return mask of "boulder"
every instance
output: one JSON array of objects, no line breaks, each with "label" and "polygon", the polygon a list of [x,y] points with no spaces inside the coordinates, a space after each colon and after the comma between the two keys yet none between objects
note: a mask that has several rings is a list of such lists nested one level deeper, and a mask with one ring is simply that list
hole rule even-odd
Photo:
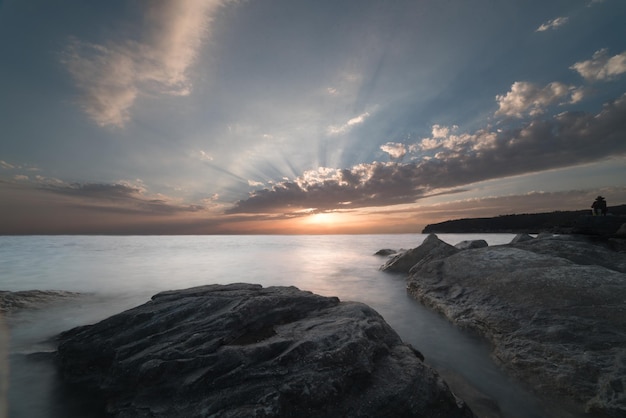
[{"label": "boulder", "polygon": [[618,237],[626,237],[626,223],[623,223],[615,233],[615,236]]},{"label": "boulder", "polygon": [[519,234],[518,234],[512,239],[511,243],[515,243],[527,241],[535,239],[532,236],[526,233],[521,233]]},{"label": "boulder", "polygon": [[373,255],[382,256],[387,256],[392,255],[397,253],[397,251],[392,249],[380,249]]},{"label": "boulder", "polygon": [[492,342],[494,358],[516,377],[522,379],[543,396],[568,399],[580,408],[580,413],[586,412],[598,417],[626,417],[626,374],[624,370],[626,361],[626,275],[623,271],[624,255],[592,242],[570,237],[545,239],[459,252],[446,258],[422,264],[412,272],[408,282],[408,292],[423,303],[441,312],[457,325],[478,331]]},{"label": "boulder", "polygon": [[458,243],[454,246],[456,248],[460,250],[463,250],[479,248],[483,248],[488,246],[488,243],[484,240],[480,239],[482,240],[465,240]]},{"label": "boulder", "polygon": [[59,335],[58,364],[64,382],[102,400],[109,415],[115,417],[294,417],[298,416],[353,417],[397,416],[472,417],[472,412],[453,395],[439,375],[421,361],[419,353],[404,343],[379,314],[366,305],[354,302],[340,302],[336,297],[323,297],[291,287],[264,287],[248,284],[216,285],[159,293],[145,304],[116,315],[94,325],[77,328]]},{"label": "boulder", "polygon": [[459,251],[459,250],[441,240],[434,234],[430,234],[420,246],[406,251],[396,255],[386,262],[380,269],[384,271],[400,273],[408,273],[412,267],[416,265],[417,263],[426,259],[430,260],[438,258],[446,257]]}]

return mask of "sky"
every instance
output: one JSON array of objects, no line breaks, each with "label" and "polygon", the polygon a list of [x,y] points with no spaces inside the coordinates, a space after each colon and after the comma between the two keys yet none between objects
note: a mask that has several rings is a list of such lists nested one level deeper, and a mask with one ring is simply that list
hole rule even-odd
[{"label": "sky", "polygon": [[589,208],[597,194],[606,197],[609,206],[626,203],[626,2],[622,0],[314,0],[112,0],[91,3],[80,0],[0,0],[0,234],[214,234],[419,233],[425,225],[450,219]]}]

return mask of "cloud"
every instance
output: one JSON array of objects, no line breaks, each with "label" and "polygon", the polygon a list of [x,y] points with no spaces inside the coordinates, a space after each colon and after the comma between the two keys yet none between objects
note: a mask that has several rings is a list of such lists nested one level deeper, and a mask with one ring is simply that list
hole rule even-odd
[{"label": "cloud", "polygon": [[532,120],[520,128],[494,131],[480,130],[473,133],[450,134],[446,137],[441,137],[444,131],[438,126],[440,137],[429,139],[437,143],[436,152],[433,157],[405,164],[394,162],[361,164],[345,169],[322,168],[305,172],[294,180],[287,180],[251,193],[248,198],[239,201],[226,213],[268,213],[289,212],[309,208],[324,210],[385,206],[414,202],[431,194],[485,180],[583,164],[612,156],[626,154],[626,143],[622,140],[626,133],[626,94],[616,100],[605,104],[601,112],[594,114],[579,112],[564,112],[546,120]]},{"label": "cloud", "polygon": [[15,166],[2,160],[0,160],[0,167],[4,169],[14,169],[15,167]]},{"label": "cloud", "polygon": [[346,133],[353,129],[357,125],[362,124],[370,115],[371,113],[365,112],[347,121],[345,124],[337,126],[330,126],[327,131],[329,135],[337,135]]},{"label": "cloud", "polygon": [[385,152],[388,153],[391,158],[401,160],[407,153],[407,149],[405,145],[401,143],[389,142],[380,146],[380,149]]},{"label": "cloud", "polygon": [[584,90],[578,87],[573,86],[569,86],[559,82],[554,82],[550,83],[543,88],[533,83],[529,82],[518,81],[513,84],[510,91],[505,95],[497,95],[496,97],[499,107],[495,114],[497,116],[505,116],[521,118],[527,113],[531,116],[542,114],[547,106],[557,103],[563,104],[568,103],[575,103],[581,101],[584,96]]},{"label": "cloud", "polygon": [[569,19],[570,18],[564,17],[558,17],[554,19],[540,25],[536,30],[536,32],[541,32],[546,31],[550,29],[555,29],[567,23]]},{"label": "cloud", "polygon": [[230,0],[218,0],[196,1],[185,0],[181,1],[142,1],[144,21],[137,25],[141,30],[138,39],[126,38],[112,40],[102,44],[91,43],[75,39],[71,40],[63,56],[63,62],[74,79],[81,94],[80,103],[85,112],[100,126],[123,127],[130,119],[130,109],[141,94],[188,95],[192,89],[188,74],[189,69],[196,59],[200,47],[207,35],[212,16],[218,8]]},{"label": "cloud", "polygon": [[622,74],[626,73],[626,51],[612,57],[608,57],[608,49],[605,48],[597,51],[593,54],[592,59],[576,63],[569,68],[576,71],[588,81],[606,81],[611,80]]},{"label": "cloud", "polygon": [[146,189],[140,182],[133,184],[129,182],[107,183],[76,183],[68,184],[58,180],[54,182],[44,178],[38,178],[40,190],[72,198],[71,206],[117,213],[132,213],[150,215],[160,215],[184,212],[195,212],[200,211],[204,208],[199,205],[180,205],[163,195],[149,196]]}]

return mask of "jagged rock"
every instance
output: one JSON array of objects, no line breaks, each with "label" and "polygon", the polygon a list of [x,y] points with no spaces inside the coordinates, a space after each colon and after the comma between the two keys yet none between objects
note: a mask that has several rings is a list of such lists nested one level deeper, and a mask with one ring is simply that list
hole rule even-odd
[{"label": "jagged rock", "polygon": [[458,243],[454,246],[456,248],[460,250],[472,249],[479,248],[483,248],[488,246],[488,243],[484,240],[480,239],[482,240],[465,240]]},{"label": "jagged rock", "polygon": [[291,287],[262,287],[258,285],[236,284],[226,286],[214,285],[157,294],[147,303],[109,318],[95,325],[80,327],[59,336],[58,362],[64,381],[98,395],[106,405],[107,411],[112,417],[294,417],[299,416],[350,417],[417,416],[442,417],[472,417],[471,411],[453,395],[437,373],[422,362],[415,351],[404,343],[376,312],[366,305],[354,302],[340,302],[337,298],[320,296]]},{"label": "jagged rock", "polygon": [[392,249],[380,249],[373,255],[382,256],[387,256],[392,255],[397,253],[397,251]]},{"label": "jagged rock", "polygon": [[625,223],[620,226],[620,228],[615,232],[615,236],[620,237],[626,237],[626,223]]},{"label": "jagged rock", "polygon": [[431,260],[437,258],[445,257],[459,251],[459,250],[441,240],[434,234],[430,234],[421,245],[413,249],[408,250],[393,257],[384,264],[380,269],[383,271],[402,273],[408,273],[413,266],[425,259]]},{"label": "jagged rock", "polygon": [[14,292],[6,291],[0,291],[0,313],[7,313],[22,309],[33,309],[40,308],[51,303],[58,302],[65,299],[78,297],[81,294],[72,292],[47,290],[48,291],[36,290],[29,290],[27,291],[18,291]]},{"label": "jagged rock", "polygon": [[611,251],[606,245],[575,237],[556,237],[460,252],[446,258],[423,264],[414,270],[408,281],[408,292],[415,298],[443,313],[456,324],[476,330],[493,342],[495,359],[514,375],[524,380],[545,396],[566,397],[578,404],[581,409],[600,417],[626,417],[626,373],[622,372],[626,359],[626,277],[623,268],[626,255]]},{"label": "jagged rock", "polygon": [[527,241],[535,239],[530,235],[525,233],[519,233],[521,234],[517,234],[512,240],[511,243],[515,243]]}]

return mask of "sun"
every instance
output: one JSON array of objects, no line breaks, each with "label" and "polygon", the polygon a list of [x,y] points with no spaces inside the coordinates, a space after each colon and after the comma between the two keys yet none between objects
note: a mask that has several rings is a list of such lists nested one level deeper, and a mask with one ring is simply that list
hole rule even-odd
[{"label": "sun", "polygon": [[334,214],[330,213],[327,213],[322,212],[318,213],[315,213],[309,216],[307,220],[309,224],[324,225],[328,225],[333,223],[335,218]]}]

